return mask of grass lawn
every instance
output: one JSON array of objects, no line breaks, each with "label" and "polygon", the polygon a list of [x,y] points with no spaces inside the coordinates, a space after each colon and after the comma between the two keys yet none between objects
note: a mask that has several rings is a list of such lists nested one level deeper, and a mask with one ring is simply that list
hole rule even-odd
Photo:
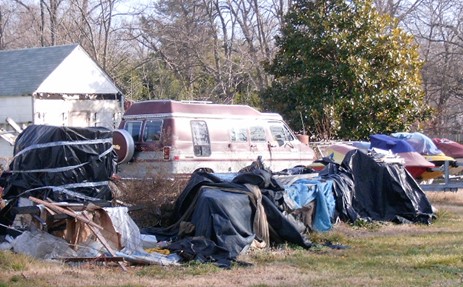
[{"label": "grass lawn", "polygon": [[157,266],[128,266],[128,272],[123,272],[117,264],[103,265],[87,264],[71,267],[62,263],[38,261],[34,259],[4,251],[0,252],[0,286],[197,286],[395,286],[463,286],[463,190],[458,192],[427,192],[428,197],[437,209],[438,218],[432,225],[397,225],[390,223],[374,223],[359,225],[337,224],[332,231],[321,234],[312,234],[312,241],[317,242],[329,241],[350,247],[340,250],[323,247],[306,250],[292,246],[279,246],[278,248],[253,250],[241,256],[239,260],[253,264],[249,266],[234,265],[231,270],[223,270],[209,264],[191,264],[173,267]]}]

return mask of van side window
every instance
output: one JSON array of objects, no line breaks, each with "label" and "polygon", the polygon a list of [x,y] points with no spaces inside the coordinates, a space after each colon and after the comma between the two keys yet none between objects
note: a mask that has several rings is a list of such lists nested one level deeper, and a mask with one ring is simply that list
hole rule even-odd
[{"label": "van side window", "polygon": [[195,156],[210,156],[211,154],[210,141],[209,134],[206,122],[205,121],[197,120],[193,120],[190,122],[191,126],[192,135],[193,143],[193,147]]},{"label": "van side window", "polygon": [[263,127],[259,126],[251,126],[250,129],[251,142],[265,142],[266,140],[265,130]]},{"label": "van side window", "polygon": [[124,126],[124,129],[128,131],[131,135],[135,143],[140,141],[140,137],[142,122],[140,121],[127,121]]},{"label": "van side window", "polygon": [[270,125],[270,129],[272,136],[273,140],[277,141],[278,140],[290,141],[294,140],[294,138],[288,128],[283,123],[277,122],[271,122]]},{"label": "van side window", "polygon": [[248,140],[247,132],[247,128],[243,128],[233,127],[230,130],[230,138],[232,142],[247,142]]},{"label": "van side window", "polygon": [[145,123],[145,127],[143,133],[143,141],[147,142],[158,141],[160,140],[161,134],[162,121],[160,120],[147,120]]}]

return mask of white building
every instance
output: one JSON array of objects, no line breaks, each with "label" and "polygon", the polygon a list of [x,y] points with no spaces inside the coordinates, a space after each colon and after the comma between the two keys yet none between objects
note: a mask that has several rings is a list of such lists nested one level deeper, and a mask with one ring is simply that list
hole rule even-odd
[{"label": "white building", "polygon": [[83,49],[79,44],[15,50],[0,51],[0,163],[13,156],[13,148],[12,141],[17,132],[14,127],[16,122],[20,129],[30,124],[40,124],[87,127],[91,126],[116,127],[120,121],[123,111],[123,97],[122,93],[107,74],[99,67]]}]

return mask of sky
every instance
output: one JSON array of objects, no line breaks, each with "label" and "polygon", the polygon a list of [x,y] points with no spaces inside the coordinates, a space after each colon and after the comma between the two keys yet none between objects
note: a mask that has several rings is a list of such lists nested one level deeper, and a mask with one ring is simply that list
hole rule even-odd
[{"label": "sky", "polygon": [[144,6],[145,6],[153,2],[157,2],[154,0],[120,0],[116,7],[117,12],[122,13],[126,13],[133,12],[132,10],[137,7]]}]

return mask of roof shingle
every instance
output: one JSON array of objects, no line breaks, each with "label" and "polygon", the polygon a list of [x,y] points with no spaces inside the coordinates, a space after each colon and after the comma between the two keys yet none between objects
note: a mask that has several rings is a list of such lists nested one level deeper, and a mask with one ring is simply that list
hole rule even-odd
[{"label": "roof shingle", "polygon": [[78,44],[58,46],[0,51],[0,96],[19,96],[32,94],[40,85],[60,64],[72,51],[78,47]]}]

